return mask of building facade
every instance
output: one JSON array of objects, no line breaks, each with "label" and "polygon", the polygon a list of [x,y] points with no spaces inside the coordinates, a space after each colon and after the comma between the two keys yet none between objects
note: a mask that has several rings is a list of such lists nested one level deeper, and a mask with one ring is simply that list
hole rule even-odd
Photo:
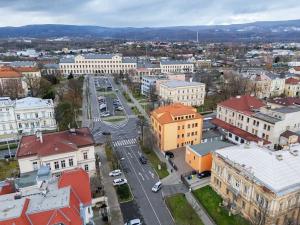
[{"label": "building facade", "polygon": [[194,71],[194,65],[192,62],[175,60],[162,60],[161,62],[160,60],[160,64],[161,72],[164,73],[193,73]]},{"label": "building facade", "polygon": [[74,130],[50,133],[45,134],[37,133],[37,135],[23,136],[21,139],[19,147],[17,151],[17,155],[20,171],[22,173],[30,172],[38,169],[42,166],[46,166],[50,168],[53,174],[59,174],[66,170],[77,168],[81,168],[93,175],[95,172],[95,158],[94,141],[89,129],[87,127]]},{"label": "building facade", "polygon": [[38,131],[51,131],[56,130],[57,126],[54,113],[54,105],[52,99],[44,99],[29,97],[21,99],[12,100],[8,97],[2,97],[0,100],[0,135],[2,140],[11,140],[16,139],[18,134],[24,134],[26,135],[33,134]]},{"label": "building facade", "polygon": [[300,81],[297,79],[291,77],[291,78],[286,79],[285,82],[285,87],[284,94],[288,97],[299,97],[300,95]]},{"label": "building facade", "polygon": [[204,104],[205,92],[205,84],[197,82],[190,82],[174,80],[173,81],[169,81],[161,83],[159,89],[159,95],[161,99],[167,102],[177,103],[181,103],[188,106],[199,106]]},{"label": "building facade", "polygon": [[158,145],[161,151],[166,151],[177,148],[185,146],[189,144],[192,145],[200,143],[202,135],[203,118],[197,111],[196,109],[190,106],[185,106],[179,103],[160,107],[151,112],[151,122],[153,130],[156,136],[158,141]]},{"label": "building facade", "polygon": [[61,59],[59,65],[62,74],[66,76],[71,74],[75,75],[90,74],[115,74],[126,73],[137,68],[137,64],[136,59],[122,57],[120,54],[88,54],[84,55],[78,55],[74,57],[64,58]]},{"label": "building facade", "polygon": [[222,206],[228,208],[232,214],[240,214],[250,221],[254,224],[275,225],[296,224],[300,224],[300,212],[299,208],[300,202],[300,188],[298,180],[298,174],[300,170],[300,164],[297,147],[286,150],[272,152],[268,149],[254,145],[248,145],[234,146],[215,151],[213,155],[211,182],[211,186],[223,199]]}]

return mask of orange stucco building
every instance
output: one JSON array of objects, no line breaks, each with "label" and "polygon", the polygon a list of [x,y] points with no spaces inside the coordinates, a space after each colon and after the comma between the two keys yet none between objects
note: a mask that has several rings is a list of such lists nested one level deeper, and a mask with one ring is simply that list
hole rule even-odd
[{"label": "orange stucco building", "polygon": [[212,141],[214,142],[199,143],[201,144],[193,145],[187,145],[186,147],[185,160],[193,169],[199,173],[203,172],[204,171],[209,171],[211,170],[212,162],[212,154],[210,154],[216,150],[228,147],[233,145],[234,144],[228,142],[222,141]]},{"label": "orange stucco building", "polygon": [[155,135],[156,133],[159,148],[163,151],[167,151],[188,145],[192,145],[200,143],[202,135],[203,118],[197,111],[196,109],[190,106],[185,106],[179,103],[169,105],[160,107],[151,112],[151,122]]}]

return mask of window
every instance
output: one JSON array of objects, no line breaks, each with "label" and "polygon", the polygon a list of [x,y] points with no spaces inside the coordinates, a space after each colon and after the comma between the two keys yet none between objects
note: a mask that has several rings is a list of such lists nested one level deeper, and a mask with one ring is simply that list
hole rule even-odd
[{"label": "window", "polygon": [[180,126],[178,126],[178,130],[180,130]]},{"label": "window", "polygon": [[66,166],[65,160],[62,160],[61,163],[61,168],[65,168]]},{"label": "window", "polygon": [[84,152],[83,155],[83,157],[85,160],[88,159],[88,155],[87,152]]},{"label": "window", "polygon": [[232,133],[229,133],[228,135],[231,139],[232,137]]},{"label": "window", "polygon": [[89,171],[89,167],[87,164],[85,165],[84,166],[85,171]]},{"label": "window", "polygon": [[56,170],[59,169],[59,164],[57,160],[55,163],[54,161],[54,167]]},{"label": "window", "polygon": [[46,165],[51,171],[51,167],[50,163],[46,163]]},{"label": "window", "polygon": [[32,163],[33,165],[33,169],[36,170],[38,169],[38,163],[36,161]]}]

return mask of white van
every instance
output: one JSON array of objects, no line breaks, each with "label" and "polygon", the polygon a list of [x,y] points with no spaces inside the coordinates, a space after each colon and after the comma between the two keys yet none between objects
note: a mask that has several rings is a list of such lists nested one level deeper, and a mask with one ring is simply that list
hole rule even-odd
[{"label": "white van", "polygon": [[159,181],[156,183],[155,184],[152,189],[153,192],[157,192],[161,189],[162,185],[163,184]]}]

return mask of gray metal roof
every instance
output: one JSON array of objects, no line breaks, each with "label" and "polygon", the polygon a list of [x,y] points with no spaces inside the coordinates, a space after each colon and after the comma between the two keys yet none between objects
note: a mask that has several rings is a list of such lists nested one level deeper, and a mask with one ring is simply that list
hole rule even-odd
[{"label": "gray metal roof", "polygon": [[165,86],[172,88],[181,87],[186,87],[195,86],[204,85],[203,83],[197,82],[190,82],[175,80],[171,80],[166,82],[160,85]]},{"label": "gray metal roof", "polygon": [[281,119],[277,118],[264,114],[260,112],[258,112],[252,115],[254,116],[252,117],[257,118],[269,123],[274,124],[277,122],[281,121]]},{"label": "gray metal roof", "polygon": [[233,146],[234,144],[228,142],[222,141],[212,141],[214,142],[199,143],[201,144],[192,145],[188,145],[189,149],[192,149],[193,151],[194,152],[201,156],[203,156],[211,152],[213,152],[217,150],[222,149],[224,148]]},{"label": "gray metal roof", "polygon": [[11,62],[10,66],[15,67],[34,67],[36,66],[36,62],[34,61],[15,61]]},{"label": "gray metal roof", "polygon": [[66,58],[61,58],[60,61],[60,63],[75,63],[75,61],[74,57],[64,57]]},{"label": "gray metal roof", "polygon": [[284,107],[280,108],[272,109],[272,111],[283,113],[292,113],[300,111],[300,107],[294,106],[290,106],[288,107]]},{"label": "gray metal roof", "polygon": [[122,63],[137,63],[137,59],[135,58],[123,58],[122,61]]},{"label": "gray metal roof", "polygon": [[82,56],[86,59],[113,59],[111,58],[115,55],[111,54],[86,54]]}]

